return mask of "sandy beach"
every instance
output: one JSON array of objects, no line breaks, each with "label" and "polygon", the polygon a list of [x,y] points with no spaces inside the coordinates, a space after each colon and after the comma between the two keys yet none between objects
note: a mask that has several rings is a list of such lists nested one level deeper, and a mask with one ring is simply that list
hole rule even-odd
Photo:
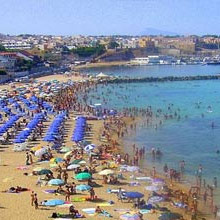
[{"label": "sandy beach", "polygon": [[[13,144],[0,146],[0,193],[0,219],[5,220],[26,220],[47,219],[55,212],[69,214],[69,206],[57,207],[49,207],[41,206],[36,210],[31,204],[31,190],[37,193],[39,203],[45,200],[52,199],[60,199],[65,200],[65,196],[58,194],[48,194],[43,191],[45,190],[58,188],[50,185],[40,186],[35,185],[39,176],[30,175],[34,168],[41,167],[51,169],[50,162],[40,163],[36,161],[40,158],[33,157],[33,164],[28,166],[25,165],[26,156],[25,152],[13,152]],[[103,178],[97,173],[102,170],[101,161],[97,161],[98,165],[96,169],[97,172],[93,174],[93,180],[102,187],[94,188],[96,196],[103,200],[99,201],[94,201],[72,202],[75,208],[88,219],[92,220],[99,219],[101,220],[110,218],[99,214],[89,215],[81,210],[87,208],[96,208],[98,204],[106,211],[112,215],[111,219],[120,219],[120,217],[127,209],[131,212],[137,212],[132,203],[118,201],[116,194],[108,193],[108,189],[117,189],[120,187],[126,191],[133,191],[143,193],[145,200],[152,195],[152,191],[148,191],[144,188],[151,185],[149,182],[138,180],[134,177],[152,177],[150,169],[135,173],[133,172],[122,172],[124,179],[120,181],[121,185],[103,184]],[[87,123],[91,128],[85,139],[98,146],[105,144],[109,144],[108,152],[119,152],[123,154],[123,143],[121,139],[117,137],[116,127],[112,126],[110,137],[111,142],[101,139],[101,135],[104,129],[103,120],[87,120]],[[70,111],[69,118],[64,122],[65,128],[63,146],[70,148],[76,145],[71,139],[75,124],[75,116],[82,114],[78,111]],[[39,82],[55,80],[62,82],[66,82],[70,80],[78,81],[86,78],[79,76],[52,75],[38,78]],[[185,220],[190,220],[192,213],[188,212],[184,209],[175,207],[169,202],[160,202],[158,206],[168,208],[171,212],[180,213]],[[156,220],[161,215],[162,211],[156,210],[152,210],[143,215],[143,220]],[[184,185],[174,182],[172,185],[167,178],[166,180],[167,185],[174,191],[180,189],[188,194],[188,189]],[[13,186],[21,186],[30,190],[29,191],[18,193],[13,193],[3,192]],[[42,136],[44,137],[50,125],[54,119],[54,115],[49,115],[48,120],[44,123]],[[37,141],[32,141],[27,144],[29,148],[41,145],[48,145],[38,137]],[[77,192],[77,194],[71,196],[71,201],[77,197],[89,197],[89,192]],[[69,176],[68,181],[70,183],[74,181],[77,185],[82,183],[75,180],[73,171],[68,171]],[[53,157],[63,158],[64,154],[58,153],[52,149]],[[207,214],[203,203],[199,200],[199,210],[203,210]],[[87,154],[84,154],[83,158],[88,166],[89,158]],[[116,174],[120,174],[120,163],[117,168],[113,169]],[[126,119],[125,122],[127,126],[134,121]],[[138,186],[130,186],[130,182],[138,182]],[[113,144],[114,140],[118,142],[117,148],[113,148]],[[3,85],[0,89],[9,89],[9,85]],[[214,219],[209,214],[205,219]],[[57,176],[57,172],[53,168],[54,176]],[[177,197],[171,199],[178,201]],[[163,177],[157,173],[157,177]],[[112,205],[107,202],[113,201]],[[28,176],[23,174],[28,172]],[[16,86],[20,86],[23,84],[18,84]],[[105,160],[110,162],[113,160]],[[158,193],[162,193],[161,189]]]}]

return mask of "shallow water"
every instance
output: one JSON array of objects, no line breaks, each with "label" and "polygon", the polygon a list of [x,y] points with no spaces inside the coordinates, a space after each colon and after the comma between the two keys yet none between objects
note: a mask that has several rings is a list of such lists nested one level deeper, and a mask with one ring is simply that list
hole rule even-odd
[{"label": "shallow water", "polygon": [[[154,160],[148,153],[142,165],[152,167],[154,163],[157,169],[161,169],[166,162],[169,167],[178,169],[180,160],[186,160],[186,174],[192,177],[191,181],[195,182],[194,175],[200,163],[203,167],[203,176],[208,184],[213,184],[213,179],[216,175],[220,181],[220,156],[216,152],[220,147],[220,81],[211,81],[172,82],[156,83],[138,83],[115,85],[108,85],[107,87],[99,86],[98,90],[99,98],[95,92],[90,93],[95,96],[90,101],[94,103],[101,103],[110,108],[114,108],[119,110],[125,107],[146,107],[151,105],[154,110],[161,108],[164,113],[174,114],[175,111],[180,116],[180,120],[174,119],[165,121],[162,126],[158,126],[157,131],[154,125],[148,127],[144,125],[138,127],[136,132],[124,138],[126,151],[130,152],[132,142],[140,147],[144,146],[150,151],[151,147],[160,148],[163,153],[163,157],[159,160]],[[214,121],[214,128],[211,126]],[[167,109],[169,105],[171,110]],[[106,73],[103,68],[102,72]],[[218,197],[216,201],[220,201]]]}]

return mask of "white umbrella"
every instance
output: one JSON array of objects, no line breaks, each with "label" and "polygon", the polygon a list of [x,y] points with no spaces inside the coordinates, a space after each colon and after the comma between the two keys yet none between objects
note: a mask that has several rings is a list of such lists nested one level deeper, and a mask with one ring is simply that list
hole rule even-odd
[{"label": "white umbrella", "polygon": [[101,171],[100,170],[99,175],[109,175],[114,174],[114,171],[109,169],[106,169]]},{"label": "white umbrella", "polygon": [[67,170],[73,170],[81,166],[77,164],[71,164],[73,165],[69,165],[67,168]]},{"label": "white umbrella", "polygon": [[44,154],[48,152],[46,148],[42,148],[40,149],[35,152],[35,156],[38,157],[40,157]]},{"label": "white umbrella", "polygon": [[88,145],[83,149],[88,152],[89,151],[93,150],[96,146],[93,144],[89,144],[91,145]]}]

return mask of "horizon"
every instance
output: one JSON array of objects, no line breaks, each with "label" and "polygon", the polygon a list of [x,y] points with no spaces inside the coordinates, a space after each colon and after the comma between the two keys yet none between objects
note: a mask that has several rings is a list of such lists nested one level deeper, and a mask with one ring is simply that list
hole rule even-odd
[{"label": "horizon", "polygon": [[132,36],[151,35],[150,32],[161,33],[164,35],[170,35],[162,33],[172,33],[175,35],[182,35],[186,36],[191,35],[220,35],[220,30],[219,23],[220,17],[219,10],[219,4],[218,0],[211,0],[208,2],[204,0],[186,0],[180,3],[179,0],[97,0],[89,1],[91,0],[59,0],[25,0],[21,1],[11,0],[4,1],[0,0],[1,8],[0,14],[1,22],[1,27],[0,32],[7,35],[19,35],[23,34],[38,35],[69,36],[77,35],[90,36],[96,36],[127,35]]}]

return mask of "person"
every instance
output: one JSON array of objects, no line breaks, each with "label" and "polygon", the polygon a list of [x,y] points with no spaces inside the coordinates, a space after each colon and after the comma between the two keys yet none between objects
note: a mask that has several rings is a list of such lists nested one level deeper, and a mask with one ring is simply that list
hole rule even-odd
[{"label": "person", "polygon": [[76,185],[73,181],[72,184],[71,183],[70,188],[71,194],[76,194]]},{"label": "person", "polygon": [[70,201],[70,197],[71,193],[70,192],[69,187],[66,187],[65,196],[65,201]]},{"label": "person", "polygon": [[42,181],[40,176],[39,176],[36,183],[37,187],[39,184],[40,188],[43,183],[43,181]]},{"label": "person", "polygon": [[33,190],[31,193],[31,206],[34,206],[34,196],[35,194]]},{"label": "person", "polygon": [[26,152],[26,165],[30,165],[29,161],[30,157],[28,152]]},{"label": "person", "polygon": [[58,189],[57,187],[56,193],[57,193],[61,194],[64,190],[63,191],[62,186],[58,186]]},{"label": "person", "polygon": [[30,163],[32,166],[33,162],[33,158],[31,154],[29,154]]},{"label": "person", "polygon": [[207,197],[207,191],[206,189],[203,195],[203,200],[206,205]]},{"label": "person", "polygon": [[34,201],[35,209],[38,209],[38,200],[36,192],[34,195]]},{"label": "person", "polygon": [[217,188],[217,177],[214,177],[213,182],[214,189],[215,188]]},{"label": "person", "polygon": [[138,215],[140,219],[141,220],[143,220],[143,215],[139,210]]},{"label": "person", "polygon": [[218,211],[218,207],[215,205],[213,209],[213,213],[215,218],[217,218]]},{"label": "person", "polygon": [[163,168],[163,170],[165,174],[166,178],[168,175],[168,167],[166,163]]},{"label": "person", "polygon": [[184,172],[185,168],[185,161],[183,160],[181,161],[180,162],[180,169],[182,173]]},{"label": "person", "polygon": [[90,190],[90,199],[93,201],[95,198],[95,192],[93,188],[93,186]]},{"label": "person", "polygon": [[156,176],[156,168],[154,166],[153,168],[152,175],[154,179]]},{"label": "person", "polygon": [[76,215],[79,215],[79,211],[75,209],[75,208],[72,204],[69,208],[69,214],[73,215],[73,217],[76,217]]},{"label": "person", "polygon": [[103,213],[103,210],[99,207],[101,206],[97,206],[95,210],[95,213]]}]

